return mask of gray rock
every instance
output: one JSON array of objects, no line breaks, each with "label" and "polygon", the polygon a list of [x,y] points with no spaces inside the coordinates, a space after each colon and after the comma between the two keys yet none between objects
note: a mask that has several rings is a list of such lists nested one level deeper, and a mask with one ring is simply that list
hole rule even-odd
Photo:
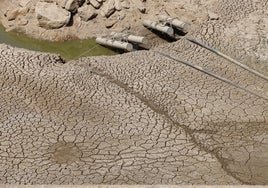
[{"label": "gray rock", "polygon": [[68,11],[59,6],[54,3],[38,2],[35,9],[36,14],[39,24],[39,26],[48,29],[56,29],[64,26],[68,24],[70,20],[71,16],[71,13]]},{"label": "gray rock", "polygon": [[85,5],[85,6],[78,8],[78,14],[81,18],[81,20],[86,21],[87,21],[96,17],[97,15],[96,11],[90,6],[89,5]]}]

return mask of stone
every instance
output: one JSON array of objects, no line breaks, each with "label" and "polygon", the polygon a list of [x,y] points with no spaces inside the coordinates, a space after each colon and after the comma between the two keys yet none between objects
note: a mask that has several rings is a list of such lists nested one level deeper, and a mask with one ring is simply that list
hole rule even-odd
[{"label": "stone", "polygon": [[20,0],[19,5],[19,6],[24,7],[26,7],[30,5],[32,1],[33,0]]},{"label": "stone", "polygon": [[122,7],[126,9],[129,9],[130,8],[130,4],[129,0],[123,0],[125,1],[121,2]]},{"label": "stone", "polygon": [[208,16],[210,20],[218,20],[219,19],[219,15],[213,12],[209,11],[208,12]]},{"label": "stone", "polygon": [[64,26],[68,24],[70,20],[71,16],[71,13],[68,11],[59,6],[54,3],[38,2],[35,9],[36,14],[39,24],[39,26],[48,29],[56,29]]},{"label": "stone", "polygon": [[78,4],[80,8],[85,2],[85,0],[78,0]]},{"label": "stone", "polygon": [[97,9],[99,9],[101,7],[102,3],[103,2],[99,2],[96,0],[89,0],[89,4],[93,5],[91,6]]},{"label": "stone", "polygon": [[138,4],[138,8],[137,6],[138,10],[142,13],[145,13],[146,11],[146,7],[142,4]]},{"label": "stone", "polygon": [[24,18],[20,18],[22,19],[18,19],[17,24],[20,26],[24,26],[28,24],[28,20]]},{"label": "stone", "polygon": [[65,9],[69,11],[74,13],[75,12],[76,12],[79,6],[79,4],[77,0],[67,0],[67,1],[64,7],[65,7]]},{"label": "stone", "polygon": [[146,11],[146,7],[144,3],[144,1],[138,0],[134,0],[136,1],[132,0],[132,3],[135,4],[135,5],[141,13],[145,13]]},{"label": "stone", "polygon": [[86,21],[87,21],[96,17],[97,15],[96,11],[90,6],[89,5],[85,5],[85,6],[78,8],[78,15],[80,16],[81,20]]},{"label": "stone", "polygon": [[20,14],[19,9],[15,9],[11,10],[8,10],[5,14],[6,17],[8,21],[10,21],[15,20],[18,16]]},{"label": "stone", "polygon": [[7,13],[6,11],[5,15],[8,21],[10,21],[14,20],[20,15],[26,15],[29,11],[29,7],[23,7],[19,8],[16,8],[12,10],[7,10]]},{"label": "stone", "polygon": [[119,11],[123,10],[122,9],[121,1],[119,0],[115,0],[115,1],[114,5],[116,10]]},{"label": "stone", "polygon": [[109,1],[105,3],[101,10],[102,17],[103,16],[107,18],[109,18],[116,10],[114,5],[114,3],[115,5],[114,0],[109,0]]},{"label": "stone", "polygon": [[138,8],[141,13],[146,13],[146,7],[145,6],[141,6],[139,7]]},{"label": "stone", "polygon": [[113,27],[117,22],[117,20],[107,20],[105,23],[105,27],[108,29]]},{"label": "stone", "polygon": [[42,0],[43,2],[54,3],[55,3],[63,8],[64,8],[69,11],[75,13],[79,7],[80,7],[84,4],[85,0]]}]

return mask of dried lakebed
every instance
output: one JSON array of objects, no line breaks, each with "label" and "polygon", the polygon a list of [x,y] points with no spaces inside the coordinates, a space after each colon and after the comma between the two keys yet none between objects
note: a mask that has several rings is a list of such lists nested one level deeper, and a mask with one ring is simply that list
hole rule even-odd
[{"label": "dried lakebed", "polygon": [[[20,49],[1,44],[0,51],[0,183],[33,184],[235,184],[268,184],[268,81],[187,40],[183,39],[176,42],[162,45],[151,50],[106,57],[88,57],[66,62],[61,61],[59,56]],[[190,33],[193,38],[217,49],[243,63],[248,62],[251,56],[260,61],[264,56],[251,48],[251,44],[243,45],[248,40],[247,35],[240,34],[240,43],[234,43],[233,38],[222,32],[228,22],[246,24],[242,20],[258,13],[258,9],[268,10],[267,0],[251,1],[223,0],[216,3],[214,12],[219,13],[220,21],[209,20],[194,32]],[[178,60],[182,59],[197,66],[190,66]],[[263,37],[261,33],[254,35],[254,40]],[[206,75],[205,71],[214,72]],[[268,50],[261,46],[261,50]]]}]

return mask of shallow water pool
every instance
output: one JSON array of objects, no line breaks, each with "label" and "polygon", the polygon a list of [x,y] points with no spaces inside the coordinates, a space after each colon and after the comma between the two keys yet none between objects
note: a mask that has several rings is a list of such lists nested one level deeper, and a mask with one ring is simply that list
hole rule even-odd
[{"label": "shallow water pool", "polygon": [[54,53],[59,54],[60,54],[63,59],[69,60],[76,59],[80,57],[91,56],[109,55],[113,55],[116,53],[115,52],[111,50],[97,44],[96,43],[94,39],[82,40],[73,40],[61,42],[56,42],[44,41],[30,38],[24,35],[10,32],[6,32],[3,26],[0,26],[0,43],[5,43],[10,45],[16,47],[24,48],[37,51]]}]

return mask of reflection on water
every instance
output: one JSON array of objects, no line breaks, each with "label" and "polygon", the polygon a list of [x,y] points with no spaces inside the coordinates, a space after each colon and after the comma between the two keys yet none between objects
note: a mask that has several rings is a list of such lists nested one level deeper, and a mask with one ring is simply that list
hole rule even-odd
[{"label": "reflection on water", "polygon": [[90,56],[109,55],[113,55],[116,53],[112,51],[97,44],[96,44],[94,39],[84,40],[75,40],[60,42],[55,42],[43,41],[29,38],[29,37],[20,34],[20,35],[14,33],[6,32],[2,26],[0,26],[0,43],[5,43],[10,45],[16,47],[24,48],[37,51],[47,52],[60,54],[63,58],[67,60],[76,59],[83,56]]}]

